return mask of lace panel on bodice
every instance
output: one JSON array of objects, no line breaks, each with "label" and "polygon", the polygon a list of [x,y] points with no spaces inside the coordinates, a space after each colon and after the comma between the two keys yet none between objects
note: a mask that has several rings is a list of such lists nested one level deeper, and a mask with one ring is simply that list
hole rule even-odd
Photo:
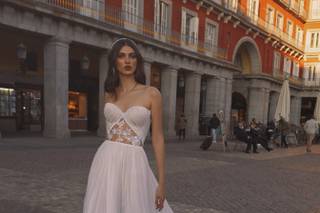
[{"label": "lace panel on bodice", "polygon": [[141,146],[142,144],[141,138],[133,131],[125,120],[125,119],[122,118],[121,120],[114,125],[111,129],[109,133],[109,140],[116,142],[119,142],[128,144],[137,145]]},{"label": "lace panel on bodice", "polygon": [[122,112],[120,108],[114,104],[108,102],[105,106],[105,111],[104,111],[106,119],[107,130],[108,140],[133,145],[142,146],[144,142],[146,136],[149,130],[150,124],[150,110],[144,107],[140,106],[133,106],[129,108],[126,112]]}]

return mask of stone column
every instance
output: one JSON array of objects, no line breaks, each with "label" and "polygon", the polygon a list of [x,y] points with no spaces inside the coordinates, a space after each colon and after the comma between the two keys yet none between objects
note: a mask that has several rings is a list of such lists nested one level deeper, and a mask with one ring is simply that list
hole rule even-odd
[{"label": "stone column", "polygon": [[186,131],[186,135],[190,137],[194,137],[199,136],[199,111],[200,99],[201,79],[201,75],[197,73],[189,73],[186,75],[185,82],[185,110],[184,110],[187,121]]},{"label": "stone column", "polygon": [[164,134],[166,138],[171,138],[176,136],[175,129],[175,121],[176,105],[177,83],[177,75],[178,73],[176,68],[171,67],[167,67],[161,71],[161,91],[163,103],[163,126]]},{"label": "stone column", "polygon": [[152,63],[150,61],[146,61],[145,59],[144,64],[144,70],[146,78],[146,85],[150,85],[151,79],[151,67]]},{"label": "stone column", "polygon": [[108,52],[106,51],[100,55],[99,62],[99,126],[97,131],[97,135],[101,137],[106,137],[106,125],[104,113],[105,97],[105,92],[104,85],[107,75],[109,65],[108,62]]},{"label": "stone column", "polygon": [[206,108],[205,106],[206,111],[205,113],[206,115],[211,117],[213,113],[217,113],[219,108],[219,92],[218,87],[219,89],[219,79],[218,79],[214,77],[208,77],[207,80],[206,100]]},{"label": "stone column", "polygon": [[44,125],[44,130],[43,135],[46,137],[50,137],[62,139],[63,138],[70,138],[70,133],[68,125],[69,118],[68,115],[68,100],[69,78],[69,42],[57,38],[53,38],[48,41],[45,45],[44,50],[44,118],[45,116]]},{"label": "stone column", "polygon": [[219,97],[218,102],[218,107],[217,111],[223,110],[225,114],[226,95],[226,79],[224,78],[220,78],[218,82],[218,86],[217,90],[218,92],[217,97]]},{"label": "stone column", "polygon": [[291,99],[290,116],[290,123],[297,125],[300,125],[301,109],[301,97],[293,96]]},{"label": "stone column", "polygon": [[264,96],[263,107],[263,120],[261,122],[265,124],[267,124],[268,120],[269,122],[268,118],[269,106],[269,102],[270,90],[265,88],[262,89],[264,94],[263,98]]},{"label": "stone column", "polygon": [[263,88],[251,87],[249,88],[249,92],[248,117],[248,121],[250,122],[252,118],[255,118],[257,122],[263,122],[264,118],[264,102],[263,104],[265,94]]},{"label": "stone column", "polygon": [[268,119],[269,121],[274,119],[276,109],[277,101],[278,103],[279,93],[275,92],[271,92],[270,94],[269,92],[269,98],[270,102],[269,107],[269,114]]},{"label": "stone column", "polygon": [[224,108],[225,114],[225,129],[227,137],[229,134],[230,136],[231,121],[231,117],[232,93],[232,79],[226,79],[226,83],[225,98],[226,99],[225,106],[225,110]]}]

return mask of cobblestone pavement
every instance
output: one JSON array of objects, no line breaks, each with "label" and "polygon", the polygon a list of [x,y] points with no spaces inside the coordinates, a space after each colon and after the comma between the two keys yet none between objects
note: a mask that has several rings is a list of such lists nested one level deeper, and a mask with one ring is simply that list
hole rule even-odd
[{"label": "cobblestone pavement", "polygon": [[[166,167],[167,175],[167,198],[175,213],[320,213],[320,145],[313,146],[313,152],[306,154],[304,147],[292,147],[288,149],[277,149],[269,153],[261,149],[259,154],[246,154],[239,151],[223,152],[218,144],[206,151],[199,150],[199,142],[190,142],[180,143],[167,143]],[[81,213],[88,172],[92,158],[102,139],[95,137],[84,137],[75,137],[65,141],[59,141],[41,138],[12,138],[0,140],[0,213]],[[151,145],[146,143],[145,148],[152,168],[155,169],[155,162]]]}]

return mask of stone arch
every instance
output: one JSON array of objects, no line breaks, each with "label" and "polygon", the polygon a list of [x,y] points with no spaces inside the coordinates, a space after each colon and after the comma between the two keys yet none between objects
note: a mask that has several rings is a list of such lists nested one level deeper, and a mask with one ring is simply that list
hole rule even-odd
[{"label": "stone arch", "polygon": [[261,61],[261,57],[259,49],[255,41],[251,38],[247,36],[242,38],[241,38],[236,45],[233,52],[232,61],[235,65],[237,65],[241,67],[244,74],[254,74],[261,73],[262,71]]},{"label": "stone arch", "polygon": [[247,114],[247,101],[245,97],[241,93],[237,92],[233,92],[232,95],[232,118],[234,122],[238,122],[241,120],[246,120]]}]

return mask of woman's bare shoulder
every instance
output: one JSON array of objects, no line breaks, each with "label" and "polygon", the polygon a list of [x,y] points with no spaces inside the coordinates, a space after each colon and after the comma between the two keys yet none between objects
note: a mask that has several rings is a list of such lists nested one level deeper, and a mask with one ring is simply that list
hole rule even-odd
[{"label": "woman's bare shoulder", "polygon": [[114,96],[113,94],[106,92],[104,94],[104,98],[106,103],[109,102],[113,102]]},{"label": "woman's bare shoulder", "polygon": [[155,99],[161,98],[161,94],[159,90],[155,87],[151,86],[146,86],[146,91],[150,98],[151,97],[152,99],[157,98]]}]

